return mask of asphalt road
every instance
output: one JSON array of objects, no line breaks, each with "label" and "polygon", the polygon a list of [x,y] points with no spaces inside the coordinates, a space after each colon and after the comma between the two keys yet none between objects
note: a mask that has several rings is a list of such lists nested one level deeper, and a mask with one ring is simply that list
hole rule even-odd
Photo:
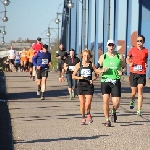
[{"label": "asphalt road", "polygon": [[[57,73],[50,73],[47,82],[46,97],[46,101],[41,101],[39,96],[36,95],[36,82],[34,82],[28,77],[29,73],[19,73],[5,73],[6,79],[7,98],[7,103],[4,102],[0,104],[7,104],[8,107],[6,108],[8,116],[3,120],[10,120],[10,126],[6,124],[9,128],[8,132],[7,132],[10,137],[9,144],[11,149],[20,150],[90,150],[150,150],[150,87],[145,87],[144,92],[144,99],[142,113],[143,113],[142,117],[136,116],[137,105],[137,101],[134,109],[132,110],[129,109],[130,96],[130,91],[129,84],[126,79],[122,81],[122,97],[120,107],[117,112],[118,116],[117,123],[112,123],[112,127],[108,128],[104,127],[105,120],[102,107],[102,99],[100,89],[100,78],[95,83],[95,93],[93,97],[91,114],[92,114],[94,122],[83,126],[80,125],[81,119],[79,108],[79,101],[77,96],[73,100],[69,100],[67,88],[67,82],[59,83]],[[6,139],[4,143],[0,143],[0,144],[6,145],[7,141]],[[112,106],[110,103],[110,109]]]}]

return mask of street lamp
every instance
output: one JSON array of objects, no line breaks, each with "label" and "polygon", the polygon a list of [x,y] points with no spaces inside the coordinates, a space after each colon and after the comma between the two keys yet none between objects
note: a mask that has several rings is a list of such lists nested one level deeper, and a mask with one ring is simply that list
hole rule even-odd
[{"label": "street lamp", "polygon": [[55,20],[55,23],[58,24],[58,50],[59,48],[59,25],[60,19],[58,17],[60,15],[62,15],[62,13],[58,13],[57,11],[57,17]]},{"label": "street lamp", "polygon": [[0,28],[4,28],[4,30],[2,32],[3,35],[6,35],[5,26],[0,26]]},{"label": "street lamp", "polygon": [[67,4],[67,6],[70,10],[71,9],[74,7],[74,3],[72,3],[72,0],[69,0]]},{"label": "street lamp", "polygon": [[3,22],[7,22],[8,21],[8,17],[6,17],[6,8],[5,11],[2,11],[0,13],[3,13],[4,12],[4,17],[2,18]]},{"label": "street lamp", "polygon": [[4,41],[4,37],[5,36],[1,37],[3,39],[1,43],[2,44],[6,43]]},{"label": "street lamp", "polygon": [[9,0],[4,0],[3,2],[1,1],[5,6],[8,6],[10,2]]}]

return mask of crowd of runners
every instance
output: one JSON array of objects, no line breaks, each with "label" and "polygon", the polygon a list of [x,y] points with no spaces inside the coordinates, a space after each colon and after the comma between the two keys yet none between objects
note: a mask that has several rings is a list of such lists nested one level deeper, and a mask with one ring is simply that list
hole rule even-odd
[{"label": "crowd of runners", "polygon": [[[73,97],[78,96],[80,104],[80,111],[82,116],[81,125],[86,125],[86,119],[89,123],[93,123],[93,119],[91,113],[91,106],[94,90],[94,86],[93,81],[97,79],[101,74],[101,89],[103,100],[103,109],[106,122],[105,124],[106,128],[111,126],[111,120],[116,123],[117,117],[116,111],[119,107],[120,102],[121,98],[121,78],[122,74],[126,73],[128,64],[130,70],[129,81],[132,92],[131,93],[131,100],[129,103],[130,110],[134,108],[135,98],[136,93],[138,93],[138,106],[137,115],[141,115],[141,111],[143,98],[143,88],[146,84],[146,67],[148,67],[148,49],[144,48],[145,38],[143,35],[137,36],[137,45],[129,50],[126,60],[123,55],[115,51],[116,43],[112,40],[108,40],[106,47],[107,47],[107,52],[101,55],[96,66],[94,64],[91,60],[92,56],[91,51],[86,49],[82,51],[81,56],[77,57],[75,54],[75,49],[70,49],[68,53],[61,43],[57,52],[56,50],[56,57],[58,60],[58,81],[61,82],[65,81],[65,75],[67,80],[68,86],[69,99],[71,100]],[[29,71],[30,78],[37,81],[37,95],[41,95],[41,100],[45,100],[46,82],[48,75],[49,66],[52,64],[51,55],[48,51],[48,45],[43,45],[41,42],[41,38],[37,38],[37,43],[33,43],[31,47],[27,52],[24,48],[20,54],[17,53],[14,58],[15,49],[14,51],[12,46],[9,52],[8,58],[5,63],[7,64],[6,71],[9,66],[10,71],[14,71],[12,70],[18,71],[18,67],[22,71]],[[113,106],[110,110],[109,106],[111,100],[112,102]],[[111,116],[108,115],[111,109]]]}]

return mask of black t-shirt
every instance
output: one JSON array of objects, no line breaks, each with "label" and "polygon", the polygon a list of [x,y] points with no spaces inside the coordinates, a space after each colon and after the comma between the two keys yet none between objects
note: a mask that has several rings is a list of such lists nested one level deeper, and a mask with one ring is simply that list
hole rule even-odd
[{"label": "black t-shirt", "polygon": [[56,57],[61,56],[61,59],[58,59],[58,63],[64,63],[65,59],[66,58],[63,58],[68,56],[68,54],[66,50],[60,50],[56,51]]},{"label": "black t-shirt", "polygon": [[65,62],[68,66],[68,71],[67,69],[66,73],[73,73],[75,65],[80,62],[80,59],[77,57],[71,58],[70,56],[66,58]]}]

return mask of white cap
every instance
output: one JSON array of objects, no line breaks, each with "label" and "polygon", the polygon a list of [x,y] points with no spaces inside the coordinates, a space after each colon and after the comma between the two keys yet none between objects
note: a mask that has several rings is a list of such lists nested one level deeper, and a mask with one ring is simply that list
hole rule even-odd
[{"label": "white cap", "polygon": [[114,40],[110,39],[109,41],[108,39],[107,45],[111,43],[114,44],[115,44]]}]

